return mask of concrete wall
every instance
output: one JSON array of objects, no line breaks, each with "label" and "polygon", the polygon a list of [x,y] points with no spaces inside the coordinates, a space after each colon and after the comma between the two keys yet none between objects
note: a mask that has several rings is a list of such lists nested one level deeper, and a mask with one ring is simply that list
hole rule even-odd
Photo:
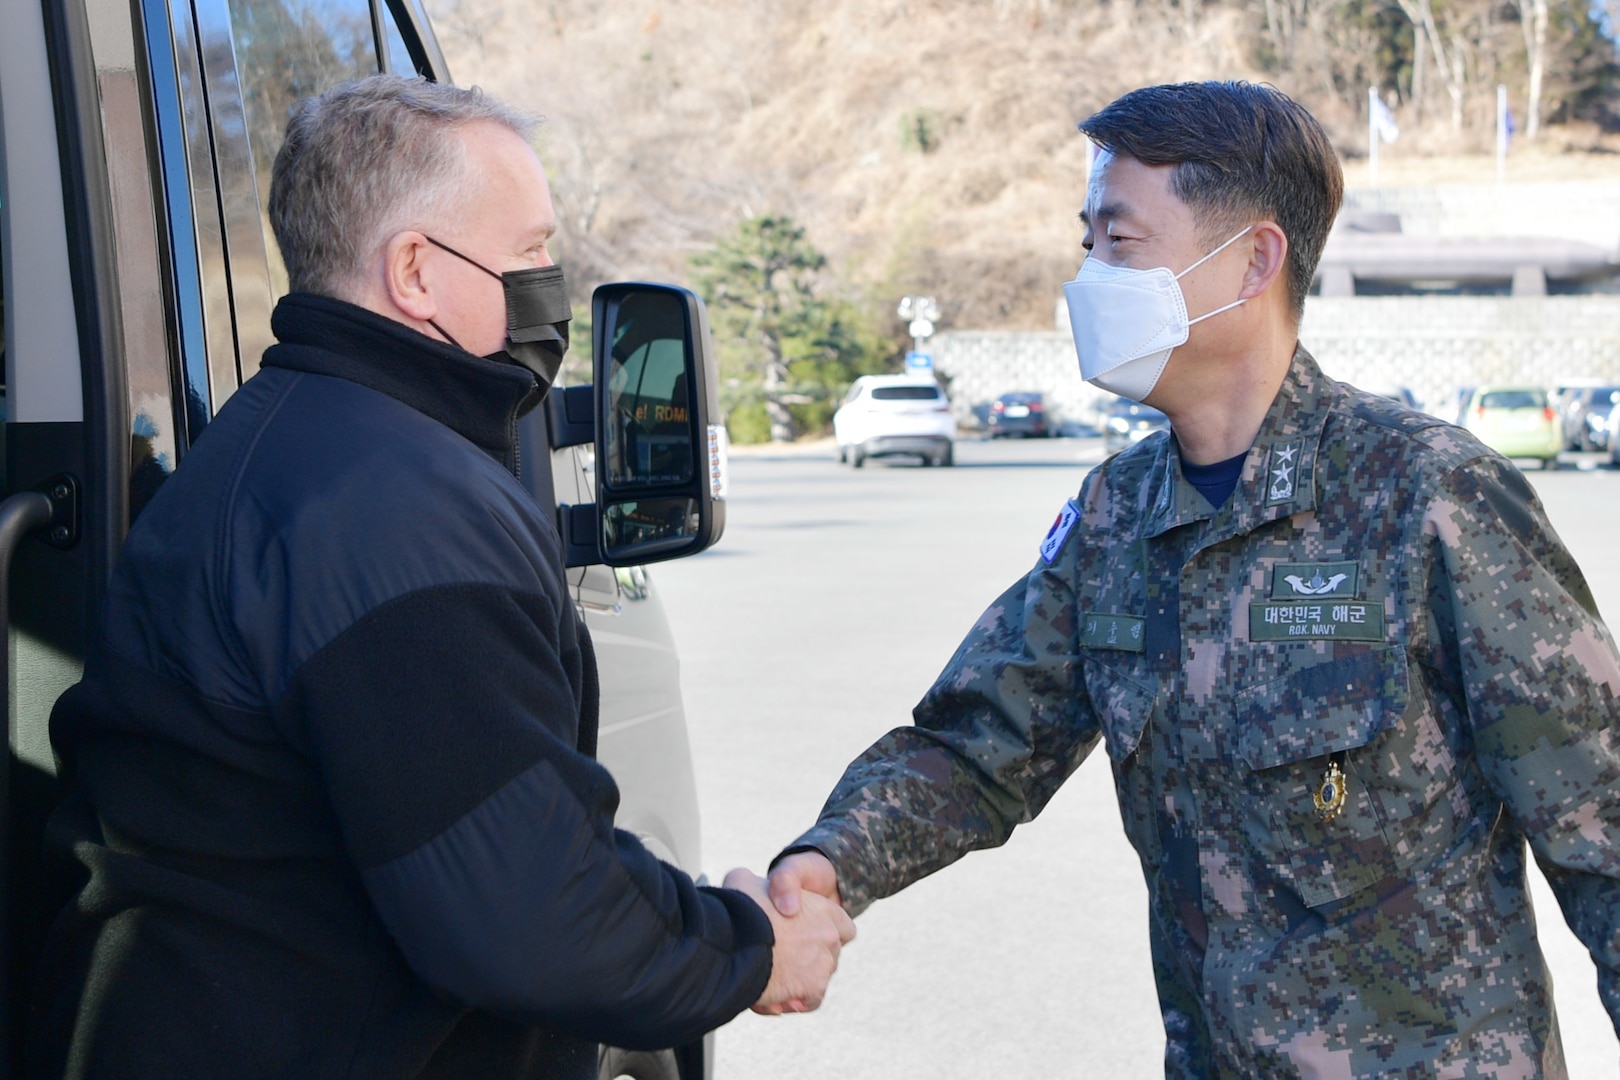
[{"label": "concrete wall", "polygon": [[1343,208],[1350,210],[1396,213],[1402,218],[1402,232],[1416,235],[1485,237],[1492,236],[1542,236],[1577,240],[1612,249],[1620,245],[1620,182],[1587,181],[1430,186],[1418,188],[1347,189]]},{"label": "concrete wall", "polygon": [[1558,296],[1554,297],[1412,297],[1314,298],[1308,300],[1300,338],[1331,376],[1371,389],[1407,385],[1435,412],[1454,401],[1457,388],[1492,383],[1513,383],[1549,386],[1567,378],[1600,378],[1620,383],[1620,296]]},{"label": "concrete wall", "polygon": [[[1620,296],[1536,297],[1398,297],[1310,298],[1300,336],[1328,374],[1371,390],[1407,386],[1434,412],[1448,416],[1458,388],[1492,382],[1549,385],[1568,377],[1604,378],[1620,383]],[[1062,332],[956,332],[943,333],[932,341],[938,372],[946,380],[960,421],[971,425],[973,408],[1014,389],[1044,392],[1062,419],[1091,421],[1096,405],[1110,398],[1081,381],[1071,336]]]},{"label": "concrete wall", "polygon": [[1072,335],[1056,332],[962,331],[942,333],[930,342],[938,375],[946,383],[959,423],[972,427],[976,422],[972,409],[1010,391],[1042,391],[1049,407],[1061,419],[1090,421],[1095,405],[1107,397],[1080,379]]}]

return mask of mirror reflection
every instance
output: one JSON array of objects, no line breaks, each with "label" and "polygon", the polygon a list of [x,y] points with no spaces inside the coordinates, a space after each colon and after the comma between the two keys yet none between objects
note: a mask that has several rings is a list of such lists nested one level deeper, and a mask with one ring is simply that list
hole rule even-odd
[{"label": "mirror reflection", "polygon": [[604,509],[604,539],[607,550],[618,552],[649,546],[657,546],[665,542],[682,543],[699,532],[700,524],[699,508],[696,499],[675,497],[610,503]]},{"label": "mirror reflection", "polygon": [[[694,430],[687,375],[685,308],[678,297],[665,293],[633,292],[618,300],[613,326],[608,383],[605,477],[609,486],[616,490],[685,483],[694,477]],[[662,503],[682,500],[657,500]]]}]

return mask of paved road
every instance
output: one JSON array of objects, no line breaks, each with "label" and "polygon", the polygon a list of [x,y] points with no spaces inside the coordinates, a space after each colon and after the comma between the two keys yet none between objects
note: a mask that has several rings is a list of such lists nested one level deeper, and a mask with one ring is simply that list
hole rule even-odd
[{"label": "paved road", "polygon": [[[983,607],[1030,566],[1053,515],[1102,453],[1093,440],[960,444],[954,470],[874,463],[859,472],[835,465],[830,451],[736,456],[726,535],[716,551],[653,571],[681,644],[684,688],[704,817],[705,863],[712,877],[739,863],[759,867],[811,821],[846,762],[888,728],[902,722]],[[720,1079],[1146,1077],[1161,1075],[1162,1037],[1147,961],[1144,885],[1121,828],[1106,767],[1100,757],[1087,762],[1042,815],[1000,851],[980,853],[866,912],[824,1009],[810,1016],[765,1019],[746,1014],[719,1034]],[[1620,472],[1568,470],[1533,478],[1607,612],[1620,612]],[[1572,1077],[1620,1078],[1620,1055],[1607,1018],[1596,1005],[1592,965],[1561,924],[1548,936]],[[1537,910],[1556,913],[1550,893],[1542,891]]]}]

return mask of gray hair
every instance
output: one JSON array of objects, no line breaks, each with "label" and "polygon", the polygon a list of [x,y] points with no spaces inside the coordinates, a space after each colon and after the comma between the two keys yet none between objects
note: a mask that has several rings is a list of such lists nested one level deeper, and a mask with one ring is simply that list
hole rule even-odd
[{"label": "gray hair", "polygon": [[347,299],[364,276],[366,263],[387,239],[400,230],[439,222],[465,193],[471,179],[460,140],[448,136],[457,129],[480,121],[500,124],[527,140],[538,119],[474,89],[391,75],[378,75],[341,84],[297,104],[273,166],[269,206],[270,221],[288,273],[290,289]]}]

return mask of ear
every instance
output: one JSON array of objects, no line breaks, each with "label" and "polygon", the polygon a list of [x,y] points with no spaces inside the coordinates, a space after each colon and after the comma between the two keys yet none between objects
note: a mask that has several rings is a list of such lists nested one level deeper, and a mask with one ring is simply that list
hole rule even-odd
[{"label": "ear", "polygon": [[389,300],[401,313],[421,324],[438,317],[438,309],[432,286],[432,276],[428,266],[433,250],[423,233],[407,230],[396,234],[385,243],[383,253],[383,286]]},{"label": "ear", "polygon": [[1240,298],[1251,299],[1265,292],[1282,275],[1285,289],[1289,250],[1288,237],[1274,221],[1262,220],[1254,225],[1250,240],[1249,261],[1243,280]]}]

